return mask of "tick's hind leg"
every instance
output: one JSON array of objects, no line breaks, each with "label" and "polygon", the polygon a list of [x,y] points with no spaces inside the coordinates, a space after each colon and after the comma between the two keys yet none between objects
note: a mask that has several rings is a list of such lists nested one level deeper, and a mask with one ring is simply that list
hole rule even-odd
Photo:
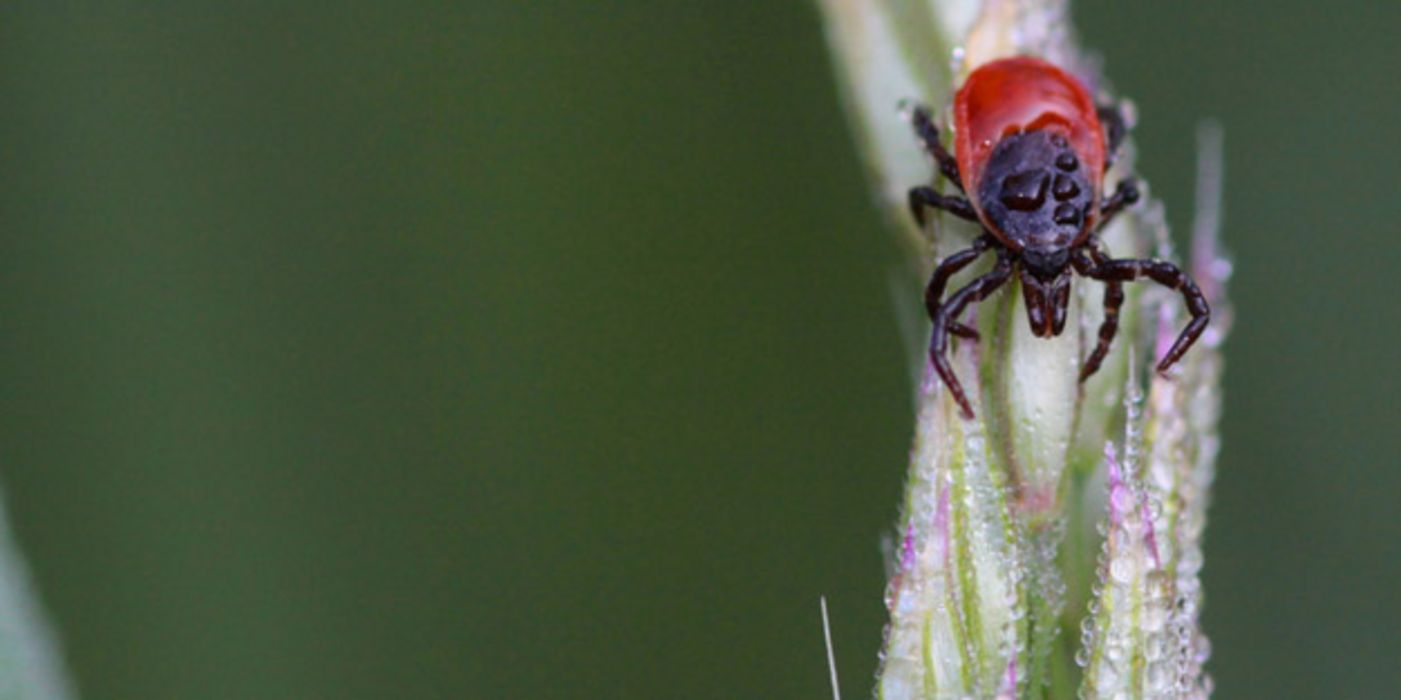
[{"label": "tick's hind leg", "polygon": [[963,187],[956,158],[946,150],[939,137],[938,128],[934,123],[929,109],[922,105],[915,105],[911,114],[911,120],[917,134],[923,143],[926,150],[937,162],[940,172],[951,181],[962,191]]},{"label": "tick's hind leg", "polygon": [[946,356],[949,335],[957,317],[964,311],[969,303],[984,299],[1008,280],[1012,272],[1011,257],[1004,256],[1000,258],[994,268],[955,293],[933,313],[933,328],[929,351],[931,363],[959,406],[964,417],[971,420],[974,416],[971,405]]},{"label": "tick's hind leg", "polygon": [[[946,150],[940,141],[938,131],[927,108],[917,104],[913,109],[911,117],[912,123],[927,152],[935,159],[940,172],[961,191],[963,187],[956,158]],[[975,222],[979,220],[975,209],[967,198],[955,196],[945,196],[931,187],[915,187],[909,191],[908,200],[911,213],[921,229],[926,223],[925,208],[930,207],[946,211],[966,220]]]},{"label": "tick's hind leg", "polygon": [[1147,277],[1182,294],[1188,311],[1192,318],[1157,365],[1157,372],[1164,373],[1186,352],[1202,333],[1210,319],[1210,312],[1207,300],[1194,282],[1178,267],[1171,262],[1152,260],[1115,259],[1101,261],[1085,273],[1089,277],[1109,282],[1131,281],[1143,277]]}]

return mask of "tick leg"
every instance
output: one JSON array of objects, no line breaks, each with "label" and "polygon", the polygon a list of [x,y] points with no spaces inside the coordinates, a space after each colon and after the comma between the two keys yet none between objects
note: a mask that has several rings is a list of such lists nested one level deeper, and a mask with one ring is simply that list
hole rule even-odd
[{"label": "tick leg", "polygon": [[916,105],[912,113],[912,123],[927,152],[935,159],[942,174],[951,181],[962,191],[963,187],[956,158],[946,150],[940,139],[937,126],[933,122],[929,109],[922,105]]},{"label": "tick leg", "polygon": [[1008,280],[1012,272],[1011,256],[1002,256],[991,271],[979,277],[952,295],[947,302],[938,308],[933,315],[933,328],[929,351],[931,363],[959,406],[964,417],[971,420],[974,416],[972,408],[945,355],[947,348],[951,323],[962,313],[969,303],[984,299]]},{"label": "tick leg", "polygon": [[1128,126],[1123,113],[1117,105],[1103,105],[1098,108],[1097,113],[1104,131],[1106,139],[1106,154],[1105,171],[1109,169],[1117,158],[1118,151],[1128,131]]},{"label": "tick leg", "polygon": [[978,218],[976,212],[970,202],[962,197],[942,195],[931,187],[923,186],[912,188],[908,194],[908,200],[911,213],[920,227],[926,224],[925,208],[930,207],[943,210],[969,221],[977,222]]},{"label": "tick leg", "polygon": [[1209,321],[1210,313],[1208,302],[1195,283],[1179,268],[1170,262],[1153,260],[1116,259],[1099,261],[1086,275],[1107,282],[1131,281],[1144,276],[1181,293],[1192,318],[1157,366],[1157,371],[1163,373],[1179,360],[1201,334]]},{"label": "tick leg", "polygon": [[[973,241],[972,247],[947,257],[937,266],[925,290],[925,302],[926,310],[932,321],[937,315],[942,297],[949,279],[976,259],[992,246],[993,239],[985,233]],[[977,331],[957,321],[950,321],[949,331],[955,335],[973,340],[979,340],[979,335]]]},{"label": "tick leg", "polygon": [[1100,218],[1096,230],[1101,230],[1121,211],[1127,206],[1135,203],[1141,198],[1135,179],[1127,178],[1119,182],[1114,193],[1101,205]]},{"label": "tick leg", "polygon": [[1120,309],[1125,298],[1121,281],[1105,281],[1104,310],[1104,318],[1099,328],[1097,345],[1092,353],[1083,364],[1079,379],[1081,383],[1097,372],[1106,356],[1117,333]]},{"label": "tick leg", "polygon": [[[1082,382],[1097,372],[1106,356],[1117,333],[1120,309],[1125,298],[1121,281],[1105,281],[1106,286],[1103,304],[1105,315],[1098,333],[1098,341],[1095,349],[1083,364],[1079,379]],[[1109,257],[1098,249],[1098,241],[1093,241],[1083,251],[1072,258],[1072,264],[1077,272],[1089,276],[1097,266],[1109,262]],[[1084,257],[1087,251],[1089,258]]]}]

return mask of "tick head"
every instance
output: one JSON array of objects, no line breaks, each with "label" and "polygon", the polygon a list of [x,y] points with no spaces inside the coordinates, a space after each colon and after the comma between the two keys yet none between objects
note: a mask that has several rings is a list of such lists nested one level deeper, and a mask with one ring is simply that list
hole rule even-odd
[{"label": "tick head", "polygon": [[1052,246],[1048,247],[1032,246],[1024,249],[1021,256],[1022,263],[1032,273],[1043,279],[1051,279],[1056,277],[1067,267],[1069,260],[1069,246]]}]

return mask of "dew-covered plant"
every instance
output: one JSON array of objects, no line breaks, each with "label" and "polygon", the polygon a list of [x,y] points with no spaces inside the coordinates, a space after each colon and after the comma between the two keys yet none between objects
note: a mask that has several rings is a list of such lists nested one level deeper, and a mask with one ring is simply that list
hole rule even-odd
[{"label": "dew-covered plant", "polygon": [[[982,340],[957,342],[950,358],[976,409],[976,419],[967,420],[929,367],[921,334],[911,333],[911,357],[916,358],[917,417],[900,520],[892,542],[886,603],[889,613],[877,682],[879,698],[1204,698],[1212,686],[1202,667],[1210,648],[1200,627],[1202,536],[1217,447],[1222,344],[1231,316],[1222,293],[1230,269],[1218,250],[1219,131],[1203,128],[1197,214],[1187,266],[1211,302],[1215,315],[1203,338],[1167,377],[1147,371],[1181,327],[1182,303],[1162,290],[1128,287],[1118,338],[1101,371],[1081,385],[1077,375],[1103,317],[1101,283],[1076,280],[1064,334],[1052,339],[1036,338],[1018,315],[1021,296],[1014,283],[980,305],[975,313]],[[1095,62],[1077,47],[1065,0],[819,0],[843,97],[882,209],[910,252],[910,281],[926,279],[937,259],[967,247],[977,227],[944,215],[922,230],[908,217],[905,193],[935,172],[896,106],[914,101],[943,109],[962,78],[983,62],[1013,55],[1040,56],[1076,74],[1105,102],[1116,98]],[[1148,197],[1104,230],[1102,238],[1114,257],[1173,257],[1161,204]],[[910,283],[903,315],[915,329],[921,310],[918,287]],[[1107,188],[1133,170],[1132,144],[1107,175]],[[988,271],[986,263],[964,272],[954,283]]]}]

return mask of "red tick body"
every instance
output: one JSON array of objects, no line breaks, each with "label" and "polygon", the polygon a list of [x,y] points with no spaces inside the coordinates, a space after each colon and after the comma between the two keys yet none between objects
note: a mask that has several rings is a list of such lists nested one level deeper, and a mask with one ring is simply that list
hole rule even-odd
[{"label": "red tick body", "polygon": [[[985,169],[997,145],[1005,139],[1027,132],[1044,132],[1065,138],[1085,170],[1092,193],[1099,193],[1105,161],[1106,141],[1094,101],[1079,81],[1054,65],[1035,58],[1017,57],[984,64],[970,75],[955,96],[954,111],[956,140],[955,149],[964,191],[978,193]],[[976,195],[972,204],[981,208]]]},{"label": "red tick body", "polygon": [[[927,109],[914,110],[914,127],[941,171],[967,198],[942,194],[928,186],[911,189],[908,200],[917,222],[923,225],[925,207],[933,207],[980,224],[984,230],[970,249],[948,256],[936,269],[925,292],[926,307],[934,326],[930,346],[930,361],[966,417],[973,416],[970,403],[945,356],[949,334],[975,340],[979,334],[958,320],[969,304],[985,298],[1014,277],[1020,280],[1030,329],[1038,337],[1055,337],[1064,331],[1073,273],[1105,282],[1104,313],[1096,347],[1082,365],[1081,380],[1091,376],[1103,362],[1117,329],[1119,308],[1124,299],[1121,283],[1145,277],[1182,293],[1192,319],[1158,365],[1160,373],[1177,361],[1200,335],[1210,318],[1207,301],[1189,277],[1169,261],[1110,258],[1096,235],[1121,210],[1139,197],[1134,181],[1125,178],[1107,198],[1102,191],[1105,173],[1125,128],[1118,110],[1098,106],[1081,81],[1040,58],[1018,57],[989,62],[972,72],[954,98],[955,155],[946,152]],[[944,299],[946,283],[957,272],[991,249],[999,257],[993,269]]]}]

